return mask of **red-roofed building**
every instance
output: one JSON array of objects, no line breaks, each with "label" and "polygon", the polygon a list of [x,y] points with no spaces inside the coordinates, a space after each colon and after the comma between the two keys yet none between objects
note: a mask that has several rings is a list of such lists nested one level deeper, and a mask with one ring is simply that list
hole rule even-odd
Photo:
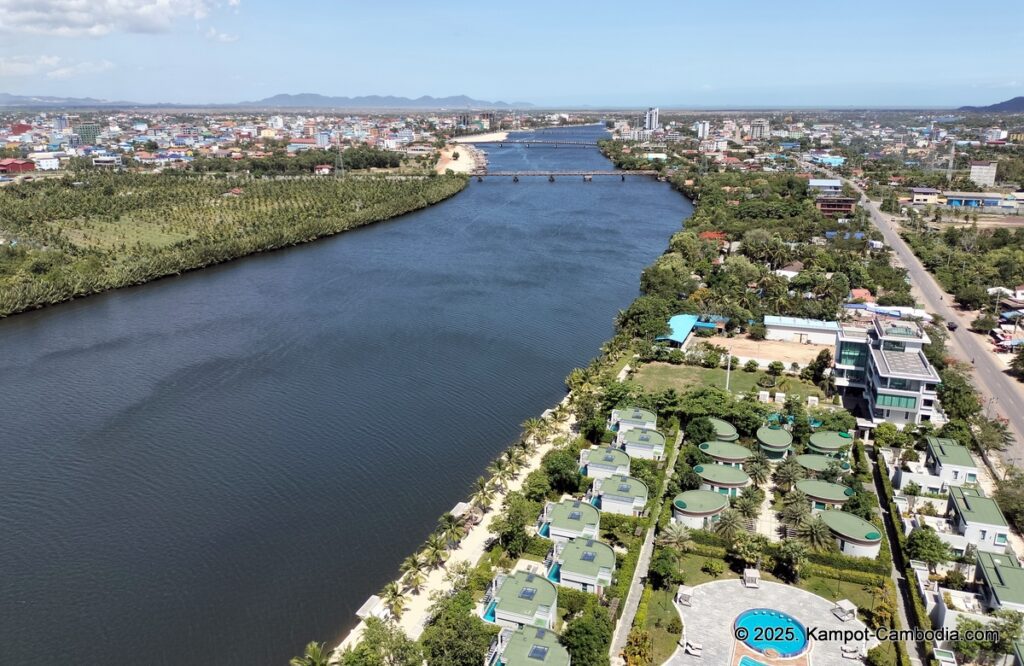
[{"label": "red-roofed building", "polygon": [[874,303],[875,299],[870,290],[862,288],[855,288],[850,290],[849,300],[854,301],[861,301],[867,303]]},{"label": "red-roofed building", "polygon": [[705,240],[726,240],[727,236],[725,232],[719,231],[704,231],[699,234],[699,238]]},{"label": "red-roofed building", "polygon": [[32,131],[32,126],[28,124],[24,123],[16,123],[11,126],[11,135],[19,135],[27,133]]},{"label": "red-roofed building", "polygon": [[0,159],[0,173],[4,173],[8,174],[30,172],[36,169],[35,163],[29,160],[10,158]]}]

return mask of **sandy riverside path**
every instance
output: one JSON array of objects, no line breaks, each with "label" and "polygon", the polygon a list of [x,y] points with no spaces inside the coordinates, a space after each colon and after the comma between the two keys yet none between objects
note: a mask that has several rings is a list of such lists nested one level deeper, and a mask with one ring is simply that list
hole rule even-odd
[{"label": "sandy riverside path", "polygon": [[[411,639],[418,639],[422,633],[432,604],[431,597],[435,592],[444,593],[450,591],[452,585],[444,580],[449,565],[461,562],[467,562],[474,567],[485,552],[485,544],[497,535],[488,527],[493,517],[503,513],[507,492],[519,490],[528,474],[540,467],[543,456],[554,448],[554,441],[560,436],[573,434],[575,418],[570,411],[570,418],[565,423],[555,426],[554,430],[529,458],[517,477],[508,483],[506,489],[496,496],[494,504],[478,525],[474,526],[454,550],[450,550],[445,567],[432,569],[419,593],[406,593],[406,605],[398,625]],[[365,623],[361,621],[335,649],[332,660],[336,660],[345,648],[357,645],[365,629]],[[569,395],[561,402],[568,407]],[[544,415],[550,414],[550,409]]]},{"label": "sandy riverside path", "polygon": [[[470,173],[479,167],[486,164],[486,158],[480,150],[470,145],[449,144],[442,149],[435,169],[437,173],[443,174],[449,169],[456,173]],[[459,152],[460,159],[456,160],[452,157],[454,152]]]}]

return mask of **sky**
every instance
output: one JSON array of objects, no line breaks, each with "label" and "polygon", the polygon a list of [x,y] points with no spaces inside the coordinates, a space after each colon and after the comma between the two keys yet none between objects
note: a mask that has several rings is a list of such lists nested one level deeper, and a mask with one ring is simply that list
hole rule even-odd
[{"label": "sky", "polygon": [[565,107],[620,107],[953,106],[995,103],[1024,93],[1024,1],[994,0],[974,11],[961,3],[916,0],[794,1],[735,0],[616,3],[593,0],[587,4],[525,0],[515,2],[295,0],[0,0],[0,92],[123,100],[146,103],[224,103],[262,99],[275,94],[311,92],[328,95],[467,96],[479,99]]}]

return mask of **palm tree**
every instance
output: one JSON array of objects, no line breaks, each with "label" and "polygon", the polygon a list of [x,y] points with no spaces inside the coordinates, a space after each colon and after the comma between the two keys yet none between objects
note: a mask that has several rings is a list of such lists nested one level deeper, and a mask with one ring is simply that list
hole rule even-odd
[{"label": "palm tree", "polygon": [[756,498],[751,495],[744,495],[737,498],[732,504],[732,508],[738,512],[745,520],[752,521],[756,519],[760,513],[760,505]]},{"label": "palm tree", "polygon": [[675,549],[681,552],[685,552],[689,551],[693,543],[691,538],[690,531],[686,526],[676,522],[670,522],[661,532],[658,537],[658,543],[663,546]]},{"label": "palm tree", "polygon": [[422,586],[425,580],[425,572],[427,568],[427,564],[422,555],[417,553],[409,556],[404,560],[400,568],[406,583],[412,591],[418,592]]},{"label": "palm tree", "polygon": [[833,549],[834,543],[834,539],[829,528],[820,515],[818,516],[805,516],[803,520],[797,525],[797,537],[812,550],[818,552],[822,552]]},{"label": "palm tree", "polygon": [[290,666],[327,666],[329,658],[329,654],[325,651],[325,645],[322,643],[311,642],[306,645],[304,652],[301,656],[293,657],[289,662]]},{"label": "palm tree", "polygon": [[526,464],[526,455],[522,449],[513,447],[505,450],[503,454],[504,459],[509,468],[510,478],[516,477]]},{"label": "palm tree", "polygon": [[473,494],[472,503],[483,513],[495,500],[495,488],[487,479],[480,475],[473,484]]},{"label": "palm tree", "polygon": [[449,512],[446,512],[440,517],[438,531],[444,539],[447,545],[452,546],[458,544],[465,535],[465,530],[461,520]]},{"label": "palm tree", "polygon": [[523,431],[523,438],[533,449],[537,447],[546,433],[547,425],[541,418],[529,418],[521,424]]},{"label": "palm tree", "polygon": [[757,460],[751,460],[744,464],[744,470],[750,477],[755,487],[759,488],[767,482],[770,472],[770,468],[767,464]]},{"label": "palm tree", "polygon": [[734,509],[727,509],[720,514],[718,522],[714,525],[714,532],[731,544],[735,542],[739,535],[745,532],[745,528],[742,517]]},{"label": "palm tree", "polygon": [[774,478],[776,485],[784,492],[789,492],[799,480],[804,479],[804,472],[802,467],[796,462],[795,458],[788,458],[775,469]]},{"label": "palm tree", "polygon": [[509,478],[510,476],[510,471],[508,463],[504,459],[499,457],[487,468],[487,472],[491,474],[495,487],[502,487]]},{"label": "palm tree", "polygon": [[794,582],[799,581],[800,570],[807,559],[807,548],[803,542],[796,540],[788,539],[783,542],[779,552],[780,558],[791,573]]},{"label": "palm tree", "polygon": [[400,619],[405,607],[405,598],[400,587],[397,582],[393,581],[385,586],[381,593],[381,597],[390,613],[396,620]]},{"label": "palm tree", "polygon": [[443,536],[435,534],[429,537],[426,543],[424,551],[424,556],[428,564],[432,567],[444,566],[444,563],[448,556],[447,543]]},{"label": "palm tree", "polygon": [[809,497],[801,490],[797,489],[790,492],[783,496],[782,501],[783,508],[794,505],[809,505],[810,501]]}]

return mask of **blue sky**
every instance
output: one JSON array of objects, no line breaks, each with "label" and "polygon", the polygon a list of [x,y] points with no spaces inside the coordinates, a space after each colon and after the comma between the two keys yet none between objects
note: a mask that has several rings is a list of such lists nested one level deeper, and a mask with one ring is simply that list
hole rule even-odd
[{"label": "blue sky", "polygon": [[1024,94],[1024,2],[999,0],[974,7],[942,1],[777,2],[749,1],[609,3],[517,2],[354,2],[343,0],[0,0],[0,92],[96,97],[144,102],[215,103],[257,99],[278,93],[313,92],[332,95],[394,94],[404,96],[465,94],[479,99],[530,102],[541,105],[684,106],[889,106],[985,104]]}]

